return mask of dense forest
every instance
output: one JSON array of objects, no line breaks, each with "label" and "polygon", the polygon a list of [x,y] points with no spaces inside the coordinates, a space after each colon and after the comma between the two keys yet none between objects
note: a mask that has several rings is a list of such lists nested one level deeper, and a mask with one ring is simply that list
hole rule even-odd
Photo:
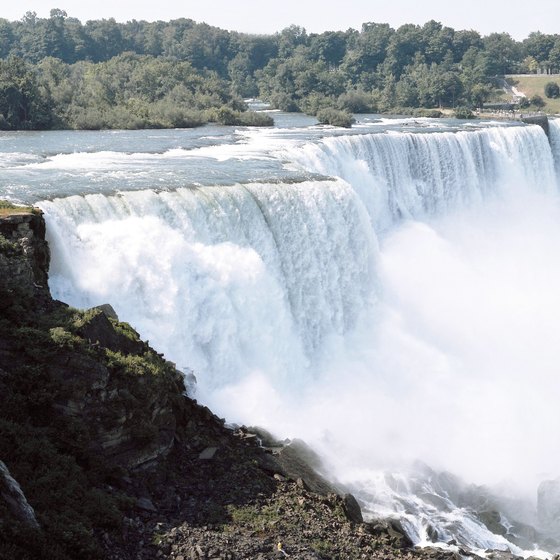
[{"label": "dense forest", "polygon": [[302,27],[291,26],[273,35],[252,35],[228,31],[186,19],[150,22],[133,20],[122,24],[111,18],[83,23],[59,9],[52,9],[49,18],[40,18],[32,11],[16,22],[0,19],[0,129],[189,127],[212,121],[227,124],[265,125],[271,122],[265,115],[245,112],[244,97],[260,97],[279,109],[315,114],[326,111],[367,112],[408,111],[412,108],[435,109],[445,107],[473,109],[496,96],[495,76],[519,72],[555,71],[560,69],[560,36],[535,32],[519,43],[506,33],[494,33],[484,37],[472,30],[455,30],[432,20],[421,26],[409,24],[394,29],[387,24],[365,23],[361,29],[308,34]]}]

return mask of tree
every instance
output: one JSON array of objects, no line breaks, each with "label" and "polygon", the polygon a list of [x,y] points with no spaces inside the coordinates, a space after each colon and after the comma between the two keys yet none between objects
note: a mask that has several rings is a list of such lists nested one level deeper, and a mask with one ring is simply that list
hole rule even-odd
[{"label": "tree", "polygon": [[347,38],[346,34],[340,31],[323,33],[319,35],[310,35],[310,52],[315,60],[320,60],[328,64],[329,66],[334,68],[339,66],[346,52]]},{"label": "tree", "polygon": [[489,70],[492,75],[502,75],[514,72],[518,63],[523,59],[522,52],[519,44],[515,42],[508,33],[492,33],[483,39],[485,49],[489,62]]},{"label": "tree", "polygon": [[549,82],[545,85],[544,92],[547,98],[551,98],[555,99],[559,97],[560,97],[560,86],[555,82]]},{"label": "tree", "polygon": [[40,90],[36,77],[31,67],[20,58],[12,57],[4,61],[0,60],[0,114],[2,118],[2,127],[10,130],[27,129],[42,129],[49,128],[52,122],[52,114],[49,107],[49,101],[45,93]]},{"label": "tree", "polygon": [[15,39],[13,29],[9,21],[5,19],[0,19],[0,58],[6,58],[9,54],[14,44]]},{"label": "tree", "polygon": [[552,71],[560,71],[560,39],[557,39],[554,45],[549,54],[549,61]]},{"label": "tree", "polygon": [[540,65],[548,61],[551,50],[554,46],[557,36],[549,35],[538,32],[532,32],[523,42],[523,48],[527,56],[532,56]]},{"label": "tree", "polygon": [[546,104],[542,97],[540,95],[536,94],[530,98],[530,104],[534,106],[539,109],[545,106]]}]

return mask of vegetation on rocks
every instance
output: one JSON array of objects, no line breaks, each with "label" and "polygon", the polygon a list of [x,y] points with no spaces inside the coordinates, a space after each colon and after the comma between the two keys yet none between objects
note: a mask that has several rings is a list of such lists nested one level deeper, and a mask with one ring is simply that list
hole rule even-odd
[{"label": "vegetation on rocks", "polygon": [[318,111],[317,116],[319,123],[324,124],[340,127],[350,128],[355,121],[351,114],[345,111],[338,110],[336,109],[328,108],[326,109],[322,109]]},{"label": "vegetation on rocks", "polygon": [[473,119],[474,115],[472,111],[467,107],[459,107],[454,110],[454,114],[455,118],[462,119]]},{"label": "vegetation on rocks", "polygon": [[[52,300],[40,276],[25,276],[16,284],[9,281],[10,272],[19,274],[22,261],[28,258],[23,252],[22,240],[33,238],[33,230],[27,230],[12,222],[0,223],[0,262],[3,266],[0,289],[0,455],[37,514],[40,531],[15,520],[8,503],[0,499],[0,558],[52,558],[58,560],[76,558],[100,558],[102,554],[96,534],[101,528],[115,530],[120,527],[124,513],[130,509],[131,498],[113,485],[129,466],[128,460],[135,455],[127,446],[151,452],[154,442],[159,440],[162,427],[151,404],[156,399],[159,406],[180,409],[184,387],[174,367],[146,346],[130,328],[106,318],[100,310],[81,311]],[[104,444],[103,437],[117,426],[121,428],[122,441],[113,446]],[[171,430],[175,424],[169,420],[165,428]],[[3,209],[12,209],[8,203],[2,203]],[[95,398],[103,399],[102,403],[91,402]]]},{"label": "vegetation on rocks", "polygon": [[0,200],[0,217],[9,215],[14,214],[34,212],[33,208],[17,205],[5,200]]}]

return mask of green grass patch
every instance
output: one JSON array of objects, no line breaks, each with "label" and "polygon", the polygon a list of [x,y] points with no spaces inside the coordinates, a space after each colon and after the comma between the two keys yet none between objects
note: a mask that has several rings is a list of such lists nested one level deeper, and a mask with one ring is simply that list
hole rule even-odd
[{"label": "green grass patch", "polygon": [[238,506],[234,505],[228,505],[227,510],[232,522],[236,525],[244,527],[253,530],[266,530],[272,528],[281,520],[281,516],[276,505],[267,505],[263,506],[251,505]]},{"label": "green grass patch", "polygon": [[[540,95],[546,103],[543,109],[543,111],[549,114],[560,114],[560,98],[556,99],[547,98],[544,91],[546,84],[550,82],[557,82],[560,86],[560,74],[554,75],[510,75],[506,76],[508,83],[512,85],[525,94],[529,99],[535,95]],[[530,112],[535,109],[531,107],[524,112]]]},{"label": "green grass patch", "polygon": [[24,206],[17,205],[5,200],[0,200],[0,217],[10,215],[24,213],[33,213],[37,211],[34,207]]}]

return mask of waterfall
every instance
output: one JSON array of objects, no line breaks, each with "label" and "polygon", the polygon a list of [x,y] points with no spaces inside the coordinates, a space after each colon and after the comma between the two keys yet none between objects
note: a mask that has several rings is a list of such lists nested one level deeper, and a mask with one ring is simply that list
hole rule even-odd
[{"label": "waterfall", "polygon": [[486,128],[474,131],[419,133],[396,132],[327,138],[317,143],[310,143],[296,150],[290,150],[287,157],[307,170],[311,169],[329,176],[341,177],[353,185],[369,212],[374,228],[378,231],[387,228],[400,218],[418,218],[443,212],[471,202],[481,201],[489,195],[503,193],[523,185],[527,185],[550,192],[557,188],[551,151],[546,135],[539,126]]},{"label": "waterfall", "polygon": [[549,134],[551,147],[554,160],[557,176],[560,176],[560,119],[549,119]]},{"label": "waterfall", "polygon": [[177,363],[196,369],[204,386],[224,385],[234,376],[245,375],[256,369],[284,375],[301,367],[329,335],[341,336],[355,326],[358,315],[374,294],[376,239],[360,200],[344,180],[285,184],[260,184],[184,189],[169,192],[137,191],[109,197],[102,195],[75,196],[42,203],[54,252],[50,283],[56,296],[76,306],[89,306],[110,300],[120,314]]},{"label": "waterfall", "polygon": [[[540,126],[475,127],[458,131],[358,133],[276,144],[274,158],[314,179],[194,187],[65,197],[42,201],[53,255],[50,282],[54,296],[80,308],[110,302],[121,316],[178,366],[195,370],[200,398],[229,420],[262,425],[280,434],[304,437],[323,454],[332,474],[355,491],[367,513],[401,516],[416,543],[453,540],[474,548],[515,548],[511,541],[491,533],[469,509],[478,500],[426,467],[411,467],[418,458],[437,468],[454,470],[478,483],[497,481],[509,464],[516,464],[520,478],[560,467],[556,454],[538,446],[560,428],[545,399],[559,390],[550,350],[556,343],[555,318],[560,306],[554,286],[560,281],[560,264],[554,256],[560,220],[555,167],[559,153],[560,126],[551,122],[551,147]],[[534,425],[521,420],[517,411],[526,406]],[[522,434],[526,452],[520,461],[517,438]]]}]

